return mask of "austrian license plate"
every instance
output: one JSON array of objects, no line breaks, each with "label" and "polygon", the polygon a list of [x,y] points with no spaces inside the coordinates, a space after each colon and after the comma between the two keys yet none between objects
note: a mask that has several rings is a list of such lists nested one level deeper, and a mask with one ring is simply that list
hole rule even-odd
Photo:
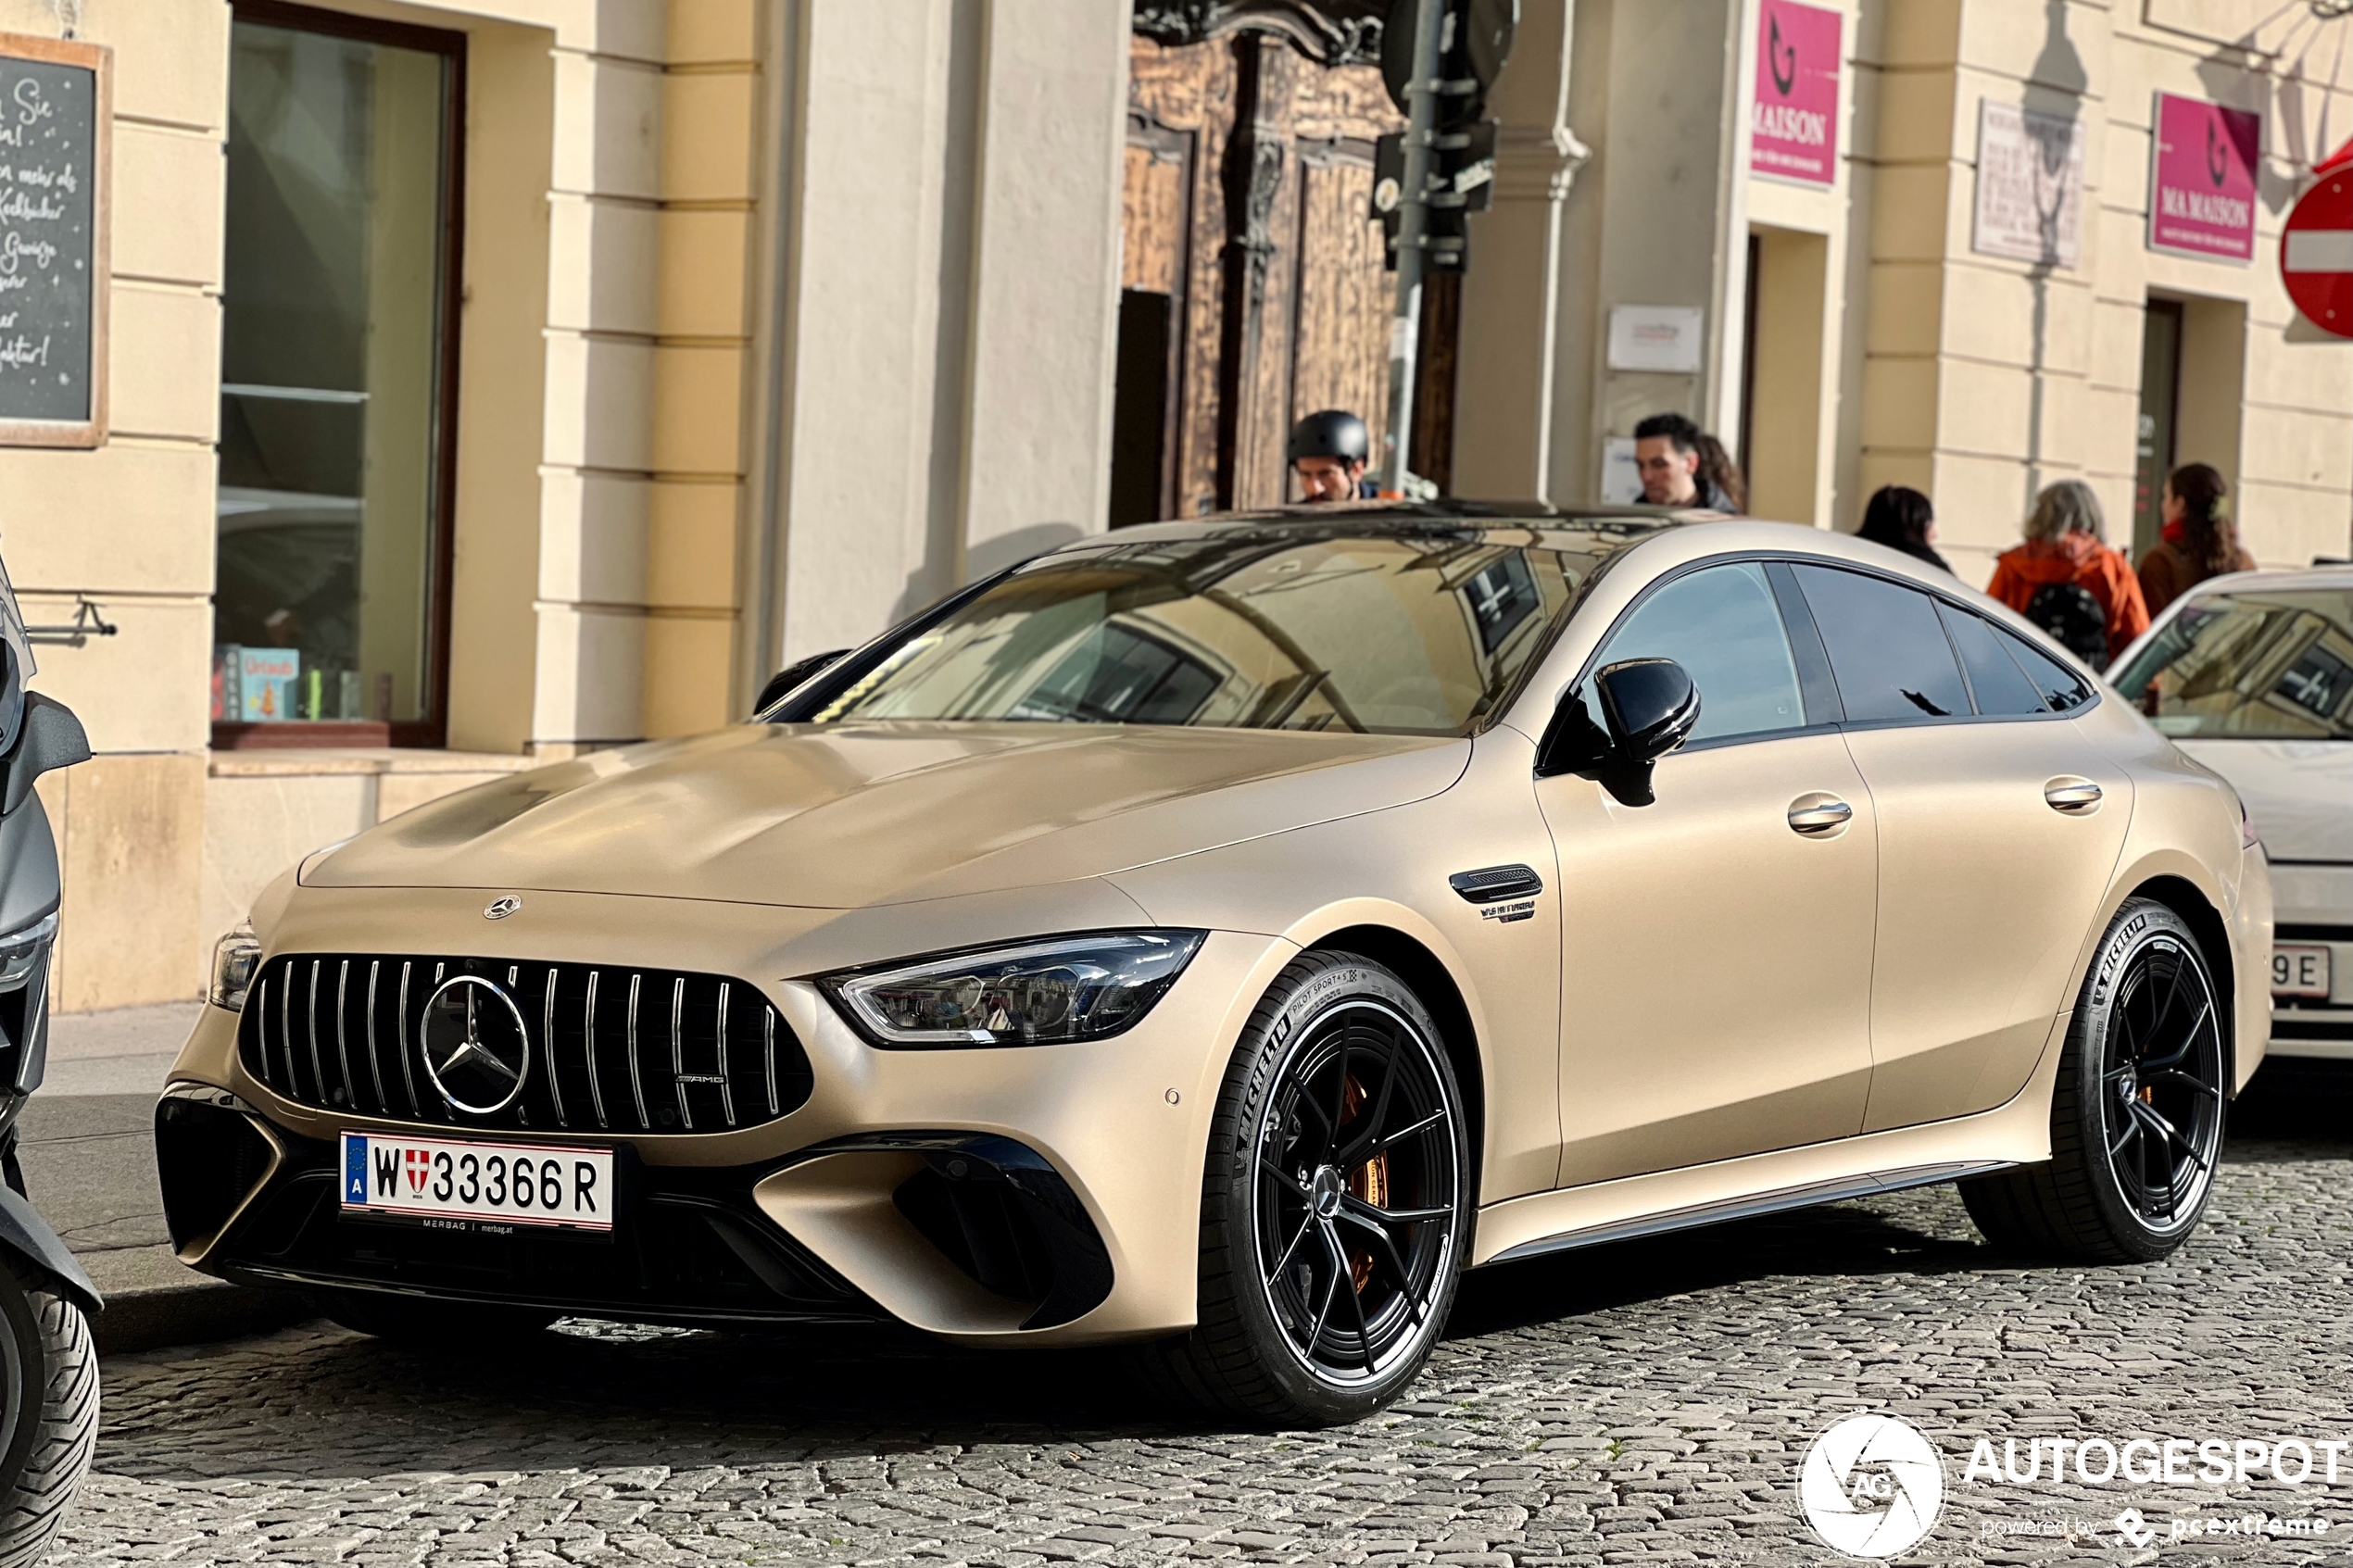
[{"label": "austrian license plate", "polygon": [[2327,999],[2332,990],[2332,949],[2326,945],[2276,945],[2273,949],[2271,988],[2273,995]]},{"label": "austrian license plate", "polygon": [[613,1230],[614,1155],[610,1148],[545,1145],[510,1145],[424,1136],[394,1136],[346,1132],[342,1135],[342,1211],[346,1216],[407,1219],[460,1229],[523,1224],[606,1232]]}]

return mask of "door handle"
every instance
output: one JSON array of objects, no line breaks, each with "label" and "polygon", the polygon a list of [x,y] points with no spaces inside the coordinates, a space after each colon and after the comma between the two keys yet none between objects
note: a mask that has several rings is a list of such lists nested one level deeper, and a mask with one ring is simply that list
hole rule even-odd
[{"label": "door handle", "polygon": [[1824,792],[1814,792],[1801,797],[1792,803],[1788,812],[1788,822],[1792,829],[1802,835],[1818,838],[1833,837],[1843,832],[1854,816],[1853,808],[1846,802]]},{"label": "door handle", "polygon": [[2055,810],[2072,815],[2090,815],[2097,809],[2103,798],[2103,791],[2096,783],[2076,776],[2060,776],[2048,781],[2044,791],[2045,800]]}]

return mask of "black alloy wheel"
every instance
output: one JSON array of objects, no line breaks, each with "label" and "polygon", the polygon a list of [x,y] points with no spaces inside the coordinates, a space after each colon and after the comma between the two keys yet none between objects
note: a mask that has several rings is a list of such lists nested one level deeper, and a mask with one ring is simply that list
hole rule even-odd
[{"label": "black alloy wheel", "polygon": [[1322,1381],[1343,1387],[1376,1380],[1422,1339],[1452,1261],[1462,1175],[1436,1048],[1411,1020],[1378,998],[1353,997],[1319,1015],[1290,1055],[1276,1085],[1253,1155],[1256,1271],[1270,1310],[1303,1369]]},{"label": "black alloy wheel", "polygon": [[1262,999],[1235,1051],[1213,1121],[1202,1197],[1202,1257],[1197,1326],[1183,1337],[1143,1348],[1146,1370],[1192,1400],[1245,1419],[1294,1425],[1339,1424],[1369,1415],[1398,1395],[1425,1361],[1450,1311],[1469,1244],[1474,1186],[1465,1104],[1437,1024],[1410,986],[1385,966],[1352,954],[1311,952],[1291,963]]},{"label": "black alloy wheel", "polygon": [[2051,1095],[2051,1160],[1959,1184],[1970,1216],[1990,1241],[2007,1249],[2092,1262],[2147,1262],[2169,1256],[2190,1235],[2211,1195],[2231,1091],[2226,1005],[2196,935],[2171,908],[2137,897],[2125,902],[2101,938],[2077,1002]]},{"label": "black alloy wheel", "polygon": [[2223,1121],[2223,1047],[2215,998],[2204,969],[2190,947],[2162,934],[2135,948],[2118,980],[2104,1045],[2097,1102],[2109,1171],[2122,1199],[2154,1236],[2171,1236],[2188,1228],[2198,1217],[2219,1158]]}]

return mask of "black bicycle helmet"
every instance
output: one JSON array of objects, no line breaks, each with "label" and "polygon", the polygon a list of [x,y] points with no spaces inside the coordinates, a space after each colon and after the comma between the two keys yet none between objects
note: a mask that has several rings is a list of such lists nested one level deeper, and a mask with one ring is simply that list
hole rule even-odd
[{"label": "black bicycle helmet", "polygon": [[1369,431],[1361,418],[1346,410],[1329,409],[1307,415],[1292,427],[1288,442],[1287,461],[1293,463],[1306,458],[1336,458],[1348,462],[1364,461],[1369,458]]}]

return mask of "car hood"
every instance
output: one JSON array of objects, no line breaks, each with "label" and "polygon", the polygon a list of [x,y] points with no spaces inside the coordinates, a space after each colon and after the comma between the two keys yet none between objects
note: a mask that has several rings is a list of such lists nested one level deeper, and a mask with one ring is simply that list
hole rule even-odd
[{"label": "car hood", "polygon": [[2234,739],[2212,740],[2185,739],[2176,742],[2188,754],[2226,779],[2237,790],[2270,858],[2276,861],[2353,861],[2353,742]]},{"label": "car hood", "polygon": [[1118,726],[871,723],[739,727],[690,739],[598,753],[479,786],[402,814],[304,867],[304,886],[460,887],[647,895],[828,909],[864,907],[1092,876],[1427,797],[1452,785],[1466,766],[1470,742],[1454,738]]}]

